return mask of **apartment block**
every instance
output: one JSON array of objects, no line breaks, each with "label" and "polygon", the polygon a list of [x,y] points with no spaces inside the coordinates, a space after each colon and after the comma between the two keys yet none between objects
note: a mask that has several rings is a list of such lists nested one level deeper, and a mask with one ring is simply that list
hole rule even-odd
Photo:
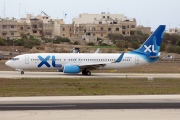
[{"label": "apartment block", "polygon": [[169,31],[170,34],[179,34],[180,36],[180,28],[170,28]]},{"label": "apartment block", "polygon": [[63,37],[71,38],[75,36],[74,33],[74,26],[71,24],[60,24],[60,36]]},{"label": "apartment block", "polygon": [[0,37],[4,37],[2,38],[13,36],[17,36],[18,35],[17,32],[19,29],[16,19],[12,18],[14,19],[10,20],[8,18],[6,19],[0,19]]},{"label": "apartment block", "polygon": [[5,39],[10,38],[17,38],[21,37],[22,34],[31,35],[38,37],[42,36],[52,38],[56,36],[67,37],[73,40],[86,40],[86,38],[89,42],[91,40],[96,41],[98,37],[99,38],[103,38],[101,39],[107,38],[108,34],[113,34],[132,35],[136,35],[138,30],[145,34],[151,34],[151,28],[149,27],[137,26],[137,23],[135,18],[128,18],[122,14],[112,14],[103,12],[100,14],[89,14],[85,13],[79,15],[79,18],[73,18],[72,20],[72,24],[65,24],[63,20],[64,19],[51,19],[51,17],[42,11],[41,15],[35,16],[29,14],[28,13],[26,18],[17,19],[13,18],[12,19],[6,18],[0,18],[0,37]]},{"label": "apartment block", "polygon": [[94,36],[101,38],[103,38],[107,37],[107,35],[111,33],[116,34],[131,35],[135,35],[136,33],[136,19],[134,18],[128,18],[126,17],[122,14],[112,14],[103,12],[100,14],[81,14],[80,13],[79,18],[74,18],[73,21],[75,31],[74,34],[78,36],[85,35],[83,34]]},{"label": "apartment block", "polygon": [[64,21],[61,19],[51,19],[49,16],[45,15],[32,16],[31,14],[27,14],[27,16],[28,17],[19,19],[11,18],[13,19],[5,18],[0,18],[0,37],[3,38],[7,39],[12,38],[20,38],[23,34],[37,36],[35,37],[45,36],[49,37],[60,36],[60,24],[64,24]]}]

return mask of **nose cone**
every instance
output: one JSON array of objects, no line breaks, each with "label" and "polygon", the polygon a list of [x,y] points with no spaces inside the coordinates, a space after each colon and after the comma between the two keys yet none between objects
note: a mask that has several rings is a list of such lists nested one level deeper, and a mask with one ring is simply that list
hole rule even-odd
[{"label": "nose cone", "polygon": [[12,67],[12,63],[9,59],[6,63],[5,61],[5,65],[10,66],[8,67]]}]

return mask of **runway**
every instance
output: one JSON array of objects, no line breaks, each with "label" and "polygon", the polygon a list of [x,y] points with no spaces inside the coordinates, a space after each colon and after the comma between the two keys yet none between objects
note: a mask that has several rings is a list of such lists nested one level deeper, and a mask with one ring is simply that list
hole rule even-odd
[{"label": "runway", "polygon": [[180,95],[123,95],[119,96],[60,96],[38,97],[0,97],[0,120],[22,120],[26,119],[31,120],[35,120],[33,119],[40,120],[44,119],[47,120],[58,120],[60,119],[77,120],[117,120],[121,119],[132,120],[136,119],[141,120],[155,120],[153,119],[160,120],[179,120],[180,116]]},{"label": "runway", "polygon": [[0,110],[51,110],[69,110],[98,109],[180,109],[180,95],[135,95],[129,96],[123,95],[121,96],[67,96],[53,97],[55,96],[47,97],[1,97],[0,100]]},{"label": "runway", "polygon": [[21,75],[19,71],[0,71],[0,78],[151,78],[180,78],[180,74],[164,73],[92,73],[92,75],[90,76],[84,76],[81,74],[66,74],[58,72],[26,72],[26,70],[24,75]]},{"label": "runway", "polygon": [[31,120],[43,120],[41,119],[48,120],[60,120],[58,119],[65,120],[105,120],[120,120],[118,119],[133,120],[137,119],[140,120],[155,120],[153,119],[160,120],[179,120],[180,116],[180,95],[123,95],[119,96],[60,96],[38,97],[0,97],[0,120],[22,120],[26,119]]},{"label": "runway", "polygon": [[91,103],[76,104],[78,103],[74,104],[14,104],[10,105],[8,104],[0,105],[0,109],[1,111],[14,110],[18,111],[21,110],[84,110],[107,109],[105,110],[110,109],[180,109],[180,103],[112,103],[114,104],[106,103],[97,103],[99,104]]}]

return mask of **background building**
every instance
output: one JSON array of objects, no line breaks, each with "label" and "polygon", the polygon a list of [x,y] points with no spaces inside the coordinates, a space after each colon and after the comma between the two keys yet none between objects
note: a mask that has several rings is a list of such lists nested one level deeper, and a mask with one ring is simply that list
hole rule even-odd
[{"label": "background building", "polygon": [[151,34],[151,28],[149,27],[137,26],[137,23],[135,18],[128,18],[122,14],[112,14],[103,12],[100,14],[86,14],[88,13],[81,14],[80,13],[79,18],[73,18],[73,22],[72,23],[74,27],[74,35],[77,37],[81,37],[82,35],[82,39],[86,39],[94,41],[95,38],[107,39],[108,34],[113,34],[132,35],[137,35],[138,30],[139,31],[143,34]]},{"label": "background building", "polygon": [[169,31],[170,34],[180,34],[180,28],[170,28]]},{"label": "background building", "polygon": [[34,16],[28,13],[26,18],[16,19],[14,18],[10,19],[8,18],[0,19],[0,37],[5,39],[10,38],[17,38],[22,37],[20,36],[24,34],[27,35],[32,35],[36,37],[41,37],[41,36],[50,38],[54,38],[56,36],[67,37],[71,39],[73,41],[84,40],[87,42],[97,42],[97,38],[106,39],[108,35],[109,34],[113,34],[132,35],[136,35],[139,31],[143,34],[151,34],[151,28],[149,27],[137,26],[137,23],[135,18],[128,18],[122,14],[112,14],[103,12],[100,14],[89,14],[85,13],[79,15],[79,18],[73,18],[72,20],[72,24],[65,24],[63,20],[64,19],[51,19],[51,17],[44,12],[42,10],[41,14],[42,15]]}]

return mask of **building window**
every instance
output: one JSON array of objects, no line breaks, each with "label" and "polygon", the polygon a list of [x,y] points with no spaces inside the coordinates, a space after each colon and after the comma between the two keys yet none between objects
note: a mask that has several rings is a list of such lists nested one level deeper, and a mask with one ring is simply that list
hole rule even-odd
[{"label": "building window", "polygon": [[4,26],[3,24],[2,29],[6,29],[7,28],[5,24]]},{"label": "building window", "polygon": [[102,24],[102,22],[99,22],[99,24]]},{"label": "building window", "polygon": [[11,25],[11,28],[14,28],[14,25]]},{"label": "building window", "polygon": [[62,35],[65,37],[65,34]]},{"label": "building window", "polygon": [[34,29],[33,33],[37,33],[36,29],[35,31]]},{"label": "building window", "polygon": [[119,31],[119,28],[116,28],[116,31]]},{"label": "building window", "polygon": [[63,31],[65,31],[65,28],[63,28]]},{"label": "building window", "polygon": [[37,28],[37,25],[33,25],[33,28]]},{"label": "building window", "polygon": [[131,28],[135,28],[135,25],[131,25]]},{"label": "building window", "polygon": [[8,35],[7,34],[6,32],[1,34],[4,36]]},{"label": "building window", "polygon": [[107,16],[108,19],[111,17]]},{"label": "building window", "polygon": [[111,31],[113,29],[109,28],[108,27],[108,31]]},{"label": "building window", "polygon": [[103,37],[103,34],[100,35]]},{"label": "building window", "polygon": [[101,30],[103,30],[103,27],[101,27]]},{"label": "building window", "polygon": [[30,27],[27,28],[30,29]]},{"label": "building window", "polygon": [[102,17],[105,18],[105,16]]},{"label": "building window", "polygon": [[126,26],[122,26],[122,29],[126,29]]},{"label": "building window", "polygon": [[12,31],[11,35],[14,36],[14,33]]},{"label": "building window", "polygon": [[71,27],[70,30],[71,32]]},{"label": "building window", "polygon": [[20,27],[21,30],[23,30],[23,27]]},{"label": "building window", "polygon": [[113,24],[117,24],[117,22],[113,22]]},{"label": "building window", "polygon": [[125,35],[125,32],[122,32],[123,35]]}]

